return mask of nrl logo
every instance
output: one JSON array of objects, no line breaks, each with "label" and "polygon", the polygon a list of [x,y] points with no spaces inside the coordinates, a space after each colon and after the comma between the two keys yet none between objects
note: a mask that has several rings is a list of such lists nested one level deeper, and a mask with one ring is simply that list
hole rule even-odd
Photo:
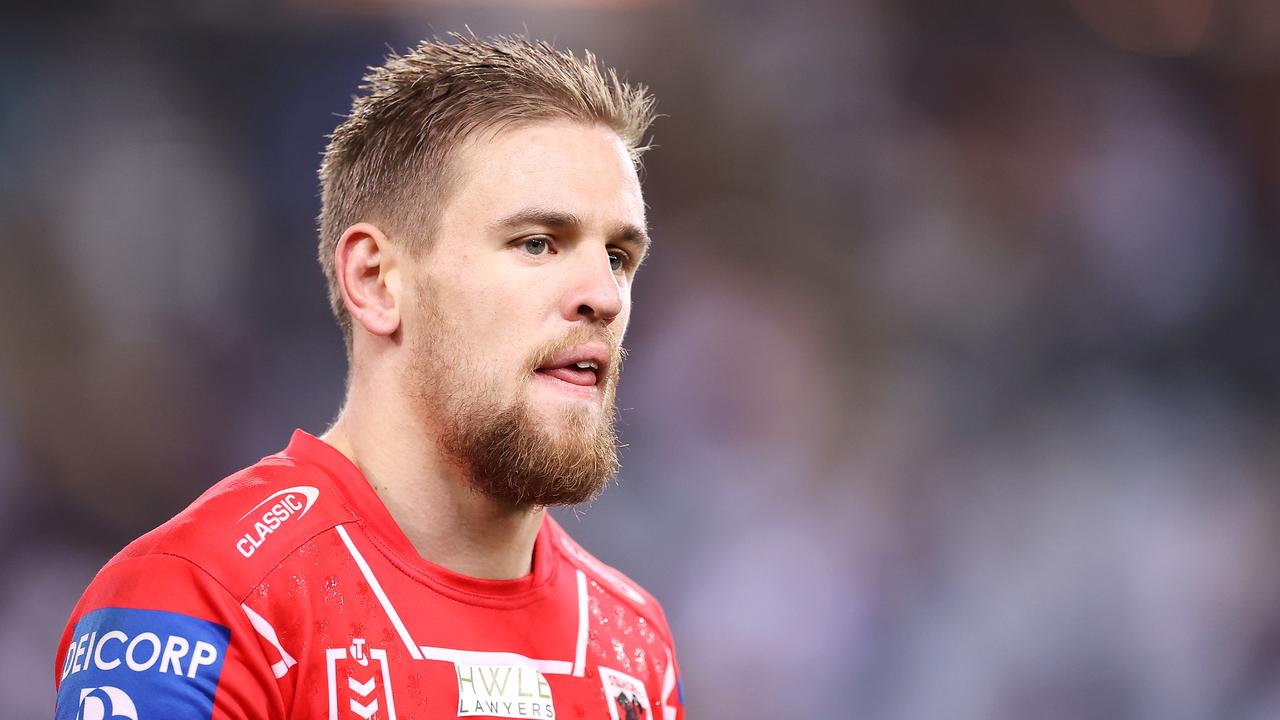
[{"label": "nrl logo", "polygon": [[386,649],[366,649],[364,638],[355,638],[349,648],[330,648],[326,650],[326,660],[329,689],[330,718],[337,718],[339,709],[353,713],[364,720],[370,720],[380,708],[384,709],[386,720],[395,720],[396,716]]}]

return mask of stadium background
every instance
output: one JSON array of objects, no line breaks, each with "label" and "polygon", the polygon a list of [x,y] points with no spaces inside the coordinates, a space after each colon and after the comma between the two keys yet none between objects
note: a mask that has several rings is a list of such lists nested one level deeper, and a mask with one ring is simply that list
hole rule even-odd
[{"label": "stadium background", "polygon": [[314,259],[317,156],[365,67],[427,35],[470,26],[480,34],[527,31],[568,48],[588,47],[656,90],[662,113],[645,177],[656,251],[640,278],[623,389],[624,482],[586,510],[559,514],[579,540],[662,597],[678,639],[690,718],[1249,720],[1280,717],[1280,335],[1280,5],[1269,0],[705,2],[432,3],[85,0],[6,6],[0,28],[0,569],[0,696],[7,719],[49,716],[54,645],[73,602],[96,568],[129,539],[171,515],[217,478],[283,446],[295,425],[318,433],[337,410],[345,364]]}]

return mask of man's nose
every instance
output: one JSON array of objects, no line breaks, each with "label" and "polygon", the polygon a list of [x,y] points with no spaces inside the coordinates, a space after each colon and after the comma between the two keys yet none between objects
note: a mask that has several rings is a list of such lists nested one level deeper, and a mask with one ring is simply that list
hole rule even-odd
[{"label": "man's nose", "polygon": [[566,319],[575,321],[583,318],[609,324],[622,312],[624,303],[623,293],[607,250],[602,246],[582,247],[573,262],[570,290],[565,296],[562,310]]}]

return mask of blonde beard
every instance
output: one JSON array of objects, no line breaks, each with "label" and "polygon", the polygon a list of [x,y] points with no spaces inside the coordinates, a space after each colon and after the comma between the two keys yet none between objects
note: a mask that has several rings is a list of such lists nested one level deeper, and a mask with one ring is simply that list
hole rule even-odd
[{"label": "blonde beard", "polygon": [[[513,399],[505,400],[494,387],[484,382],[476,364],[461,365],[455,356],[444,356],[459,332],[435,311],[436,304],[425,293],[420,316],[431,329],[415,337],[406,385],[418,400],[428,424],[437,428],[437,448],[480,492],[497,501],[513,506],[530,507],[580,504],[597,497],[619,468],[614,403],[623,352],[607,328],[596,332],[583,329],[538,350],[528,359],[526,376]],[[564,411],[556,429],[537,417],[525,397],[535,369],[561,348],[603,338],[614,354],[603,382],[600,412],[583,407]]]},{"label": "blonde beard", "polygon": [[474,486],[491,498],[515,506],[545,506],[578,504],[596,497],[618,470],[617,445],[611,406],[599,422],[585,416],[584,412],[573,412],[562,426],[558,437],[554,437],[533,415],[526,403],[520,402],[496,413],[484,406],[463,407],[453,415],[439,441],[441,450],[463,469]]}]

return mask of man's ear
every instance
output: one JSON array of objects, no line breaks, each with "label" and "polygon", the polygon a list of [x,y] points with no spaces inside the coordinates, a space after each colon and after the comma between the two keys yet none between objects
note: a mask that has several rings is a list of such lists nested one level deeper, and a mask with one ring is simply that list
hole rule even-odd
[{"label": "man's ear", "polygon": [[399,329],[401,321],[400,313],[401,291],[397,250],[379,228],[369,223],[361,222],[346,228],[335,249],[335,273],[346,308],[352,319],[353,329],[359,327],[376,336],[390,336]]}]

